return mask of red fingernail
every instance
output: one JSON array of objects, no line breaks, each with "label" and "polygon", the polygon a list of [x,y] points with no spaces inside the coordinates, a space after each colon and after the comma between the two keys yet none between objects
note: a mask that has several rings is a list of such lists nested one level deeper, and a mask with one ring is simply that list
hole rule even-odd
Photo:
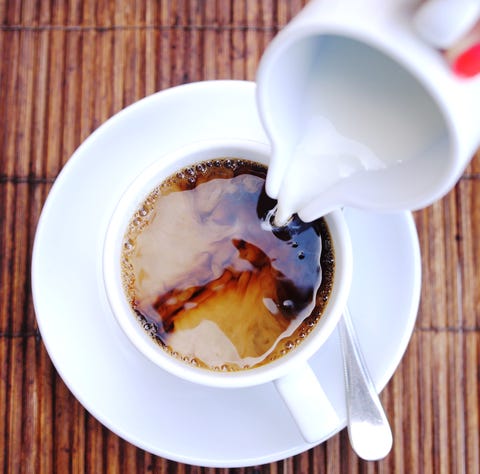
[{"label": "red fingernail", "polygon": [[467,77],[472,77],[480,73],[480,43],[479,43],[472,46],[458,56],[453,63],[452,66],[453,71],[460,76]]}]

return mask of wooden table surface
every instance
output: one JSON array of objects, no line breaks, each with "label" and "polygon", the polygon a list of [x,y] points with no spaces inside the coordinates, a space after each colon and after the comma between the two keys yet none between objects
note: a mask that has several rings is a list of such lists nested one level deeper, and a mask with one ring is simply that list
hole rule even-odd
[{"label": "wooden table surface", "polygon": [[421,305],[413,336],[402,362],[381,396],[393,428],[394,448],[387,458],[379,462],[363,462],[351,451],[345,429],[325,443],[297,456],[267,465],[238,469],[217,469],[182,465],[150,454],[122,440],[92,417],[67,389],[49,359],[37,327],[31,296],[30,271],[32,244],[39,215],[54,180],[75,149],[99,125],[122,108],[147,95],[178,84],[209,79],[253,79],[260,56],[273,36],[302,8],[303,0],[187,0],[143,1],[72,0],[66,1],[0,0],[0,444],[0,471],[35,473],[65,472],[254,473],[479,473],[479,391],[480,293],[478,271],[480,264],[480,162],[474,158],[457,185],[441,202],[414,214],[421,244],[423,280]]}]

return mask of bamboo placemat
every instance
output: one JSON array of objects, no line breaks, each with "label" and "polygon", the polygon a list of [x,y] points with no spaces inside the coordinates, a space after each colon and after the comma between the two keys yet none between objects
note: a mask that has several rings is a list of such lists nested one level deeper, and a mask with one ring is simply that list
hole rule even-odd
[{"label": "bamboo placemat", "polygon": [[144,452],[117,437],[84,410],[63,383],[51,363],[38,332],[31,298],[30,271],[32,243],[41,208],[54,180],[75,149],[100,124],[122,108],[153,92],[186,82],[211,79],[253,79],[260,56],[271,38],[302,8],[305,0],[174,0],[141,2],[100,0],[38,1],[0,0],[0,371],[0,472],[48,473],[52,472],[271,473],[373,473],[377,472],[436,473],[479,473],[479,385],[480,297],[478,271],[480,264],[480,166],[478,157],[474,159],[454,190],[440,202],[415,214],[422,252],[423,285],[421,307],[412,340],[403,361],[381,396],[394,431],[394,449],[384,461],[367,463],[358,459],[350,448],[345,430],[325,443],[305,453],[269,465],[240,469],[211,469],[178,464]]}]

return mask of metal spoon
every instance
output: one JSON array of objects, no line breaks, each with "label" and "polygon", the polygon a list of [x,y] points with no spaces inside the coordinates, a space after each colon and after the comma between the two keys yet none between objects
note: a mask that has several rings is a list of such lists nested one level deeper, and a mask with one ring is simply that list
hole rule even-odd
[{"label": "metal spoon", "polygon": [[339,329],[344,365],[348,427],[348,432],[351,446],[360,458],[367,460],[378,460],[384,458],[391,449],[393,440],[390,426],[364,360],[350,315],[348,308],[345,308],[344,314],[339,323]]}]

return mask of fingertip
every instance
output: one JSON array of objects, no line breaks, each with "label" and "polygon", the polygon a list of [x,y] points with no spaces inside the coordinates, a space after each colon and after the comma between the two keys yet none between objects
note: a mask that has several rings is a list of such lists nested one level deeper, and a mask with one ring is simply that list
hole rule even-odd
[{"label": "fingertip", "polygon": [[458,75],[462,77],[468,78],[472,78],[480,73],[480,42],[470,47],[456,57],[451,66],[453,71]]}]

